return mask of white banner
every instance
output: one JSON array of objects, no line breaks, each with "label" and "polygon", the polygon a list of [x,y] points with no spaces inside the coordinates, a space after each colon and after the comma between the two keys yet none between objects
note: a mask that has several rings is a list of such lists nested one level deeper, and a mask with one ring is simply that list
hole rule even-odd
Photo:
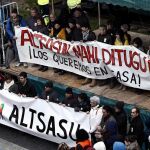
[{"label": "white banner", "polygon": [[72,72],[89,78],[100,79],[106,79],[115,76],[119,82],[127,86],[148,90],[150,90],[150,60],[148,56],[139,50],[132,46],[115,46],[102,43],[96,41],[83,43],[79,42],[70,42],[58,39],[51,38],[40,33],[34,32],[32,30],[25,28],[20,28],[16,30],[17,44],[19,55],[21,62],[34,63],[57,68]]},{"label": "white banner", "polygon": [[85,129],[88,133],[90,130],[90,125],[89,118],[90,118],[88,114],[81,112],[75,112],[73,108],[65,107],[59,105],[54,103],[46,102],[45,100],[32,98],[24,98],[12,93],[10,93],[6,90],[0,90],[0,123],[19,130],[47,140],[52,141],[58,143],[65,142],[70,146],[75,146],[75,141],[76,137],[75,134],[78,128],[79,129]]}]

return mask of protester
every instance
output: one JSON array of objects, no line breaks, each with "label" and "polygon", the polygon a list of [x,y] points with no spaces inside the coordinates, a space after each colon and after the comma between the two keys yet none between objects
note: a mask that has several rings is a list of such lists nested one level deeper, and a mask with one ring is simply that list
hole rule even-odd
[{"label": "protester", "polygon": [[49,17],[50,19],[50,21],[47,27],[48,27],[50,34],[52,32],[52,28],[53,29],[56,22],[56,18],[55,14],[51,13]]},{"label": "protester", "polygon": [[115,118],[117,123],[118,129],[118,133],[123,139],[126,135],[127,131],[127,116],[123,108],[124,106],[124,102],[117,102],[115,108]]},{"label": "protester", "polygon": [[35,31],[35,27],[37,26],[37,18],[41,17],[40,16],[37,8],[35,7],[33,7],[32,9],[31,7],[30,14],[29,18],[27,18],[27,26],[34,31]]},{"label": "protester", "polygon": [[128,135],[125,139],[126,150],[140,150],[140,148],[137,141],[136,136],[130,135],[129,137]]},{"label": "protester", "polygon": [[52,81],[48,81],[48,83],[47,81],[45,85],[44,88],[45,86],[43,93],[42,91],[42,95],[39,97],[50,102],[60,103],[58,102],[60,102],[60,98],[59,100],[60,97],[59,93],[55,90],[53,86],[53,82]]},{"label": "protester", "polygon": [[102,107],[100,107],[100,98],[97,96],[92,96],[90,99],[91,109],[89,113],[90,113],[90,131],[93,143],[97,142],[98,141],[96,136],[94,135],[97,134],[97,130],[101,122],[102,116]]},{"label": "protester", "polygon": [[143,43],[142,39],[138,37],[134,38],[132,42],[134,47],[135,47],[141,51],[144,52]]},{"label": "protester", "polygon": [[78,131],[77,129],[76,136],[76,144],[77,142],[75,149],[76,150],[83,150],[89,147],[92,147],[92,143],[91,142],[88,134],[87,131],[86,131],[83,129],[79,129]]},{"label": "protester", "polygon": [[[28,26],[27,25],[25,21],[23,20],[22,16],[19,16],[16,9],[13,9],[10,15],[10,17],[7,22],[6,27],[6,31],[9,37],[9,38],[12,42],[12,44],[14,49],[15,57],[16,62],[17,60],[16,67],[17,67],[21,65],[21,63],[19,61],[18,50],[16,46],[16,40],[17,38],[15,34],[15,28],[24,27]],[[28,67],[27,63],[23,63],[24,67]]]},{"label": "protester", "polygon": [[75,95],[73,93],[72,88],[68,87],[67,86],[65,93],[65,97],[63,101],[62,100],[62,104],[66,106],[75,108],[77,103],[77,97],[75,97]]},{"label": "protester", "polygon": [[[43,19],[41,18],[37,18],[37,21],[35,27],[35,31],[42,33],[43,33],[43,34],[48,36],[49,34],[49,32],[47,28],[44,23]],[[44,72],[48,70],[48,67],[46,66],[40,65],[40,68],[37,70]]]},{"label": "protester", "polygon": [[81,111],[86,112],[90,110],[90,102],[88,97],[86,93],[80,93],[77,98],[77,103],[75,109],[75,111]]},{"label": "protester", "polygon": [[19,79],[19,81],[16,85],[16,83],[14,84],[9,88],[10,92],[15,92],[13,93],[20,95],[18,96],[29,97],[33,97],[37,96],[37,93],[35,88],[30,82],[27,78],[27,73],[25,72],[21,72],[18,77]]},{"label": "protester", "polygon": [[9,89],[14,83],[14,81],[11,75],[9,74],[8,73],[5,77],[4,85],[3,89],[8,90],[9,90]]},{"label": "protester", "polygon": [[9,69],[10,67],[11,62],[13,61],[15,56],[14,55],[14,48],[12,44],[12,41],[10,40],[8,40],[8,43],[4,45],[4,46],[6,50],[5,61],[5,65],[6,69]]},{"label": "protester", "polygon": [[0,73],[0,89],[3,89],[5,78],[5,77],[1,71]]},{"label": "protester", "polygon": [[144,139],[145,143],[145,147],[146,149],[150,149],[150,119],[147,119],[145,122],[145,124],[146,128],[144,132],[145,136],[145,141]]},{"label": "protester", "polygon": [[[55,23],[54,27],[51,31],[50,36],[55,38],[58,39],[66,40],[66,35],[65,30],[61,25],[60,21],[57,20]],[[59,73],[59,75],[64,75],[65,73],[65,71],[60,69],[56,69],[55,68],[54,73]]]},{"label": "protester", "polygon": [[49,0],[37,0],[38,5],[40,9],[40,14],[41,12],[42,17],[44,20],[45,25],[48,25],[49,23],[49,14],[50,10],[48,9],[50,8],[49,5]]},{"label": "protester", "polygon": [[100,124],[100,130],[102,137],[103,140],[106,146],[106,149],[112,149],[113,144],[116,140],[117,139],[118,131],[117,123],[115,119],[112,114],[112,108],[108,106],[103,106],[103,115],[102,120]]},{"label": "protester", "polygon": [[144,127],[143,122],[140,116],[140,110],[136,107],[135,107],[131,109],[131,118],[129,130],[128,135],[135,135],[137,137],[137,141],[140,147],[142,147],[144,139]]}]

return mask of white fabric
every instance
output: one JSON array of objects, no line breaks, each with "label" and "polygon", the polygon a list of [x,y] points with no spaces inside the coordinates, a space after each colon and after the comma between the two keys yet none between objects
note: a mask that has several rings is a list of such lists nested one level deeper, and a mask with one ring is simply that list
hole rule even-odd
[{"label": "white fabric", "polygon": [[100,126],[100,123],[102,119],[102,114],[103,116],[102,111],[102,107],[99,107],[95,106],[97,107],[91,108],[90,113],[90,133],[93,133],[96,129],[99,124]]},{"label": "white fabric", "polygon": [[14,80],[13,80],[9,83],[8,84],[5,80],[4,85],[4,89],[7,90],[11,87],[9,86],[12,86],[14,84]]},{"label": "white fabric", "polygon": [[132,46],[118,46],[110,45],[96,41],[88,42],[84,43],[80,42],[71,42],[58,39],[51,38],[47,36],[40,33],[34,32],[27,28],[17,28],[15,32],[17,37],[16,43],[17,45],[19,56],[21,62],[25,62],[37,64],[46,66],[53,67],[75,73],[88,78],[95,79],[105,79],[109,78],[114,77],[123,85],[141,89],[150,90],[150,57],[142,52],[136,48]]}]

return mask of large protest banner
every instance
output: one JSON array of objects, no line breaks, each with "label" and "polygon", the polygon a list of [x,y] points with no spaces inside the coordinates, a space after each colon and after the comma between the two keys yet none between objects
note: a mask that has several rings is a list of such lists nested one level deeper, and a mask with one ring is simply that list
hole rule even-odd
[{"label": "large protest banner", "polygon": [[58,143],[65,142],[70,146],[75,146],[75,140],[76,138],[75,134],[78,129],[85,129],[88,133],[90,130],[89,115],[85,113],[81,112],[75,112],[73,108],[66,107],[58,105],[58,104],[47,102],[45,100],[32,98],[24,98],[12,93],[10,93],[6,90],[0,90],[0,123],[5,125],[16,129],[33,135],[51,141]]},{"label": "large protest banner", "polygon": [[132,46],[118,46],[110,45],[102,43],[96,41],[83,43],[79,42],[70,42],[58,39],[51,38],[47,36],[40,33],[34,32],[27,28],[18,28],[16,31],[18,52],[19,52],[20,61],[25,62],[34,63],[57,68],[72,72],[89,78],[98,79],[105,79],[109,78],[114,77],[121,83],[127,86],[148,90],[150,90],[150,60],[148,56],[136,48]]}]

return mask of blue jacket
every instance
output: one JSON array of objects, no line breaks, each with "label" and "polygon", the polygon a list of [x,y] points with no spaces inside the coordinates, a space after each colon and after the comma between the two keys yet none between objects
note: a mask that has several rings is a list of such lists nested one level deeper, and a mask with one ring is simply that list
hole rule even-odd
[{"label": "blue jacket", "polygon": [[[14,38],[12,37],[15,36],[15,33],[13,25],[11,19],[9,18],[6,25],[6,31],[10,39]],[[24,19],[20,16],[19,17],[19,26],[22,27],[26,27],[27,25]]]},{"label": "blue jacket", "polygon": [[121,142],[115,142],[113,145],[113,150],[126,150],[125,144]]}]

